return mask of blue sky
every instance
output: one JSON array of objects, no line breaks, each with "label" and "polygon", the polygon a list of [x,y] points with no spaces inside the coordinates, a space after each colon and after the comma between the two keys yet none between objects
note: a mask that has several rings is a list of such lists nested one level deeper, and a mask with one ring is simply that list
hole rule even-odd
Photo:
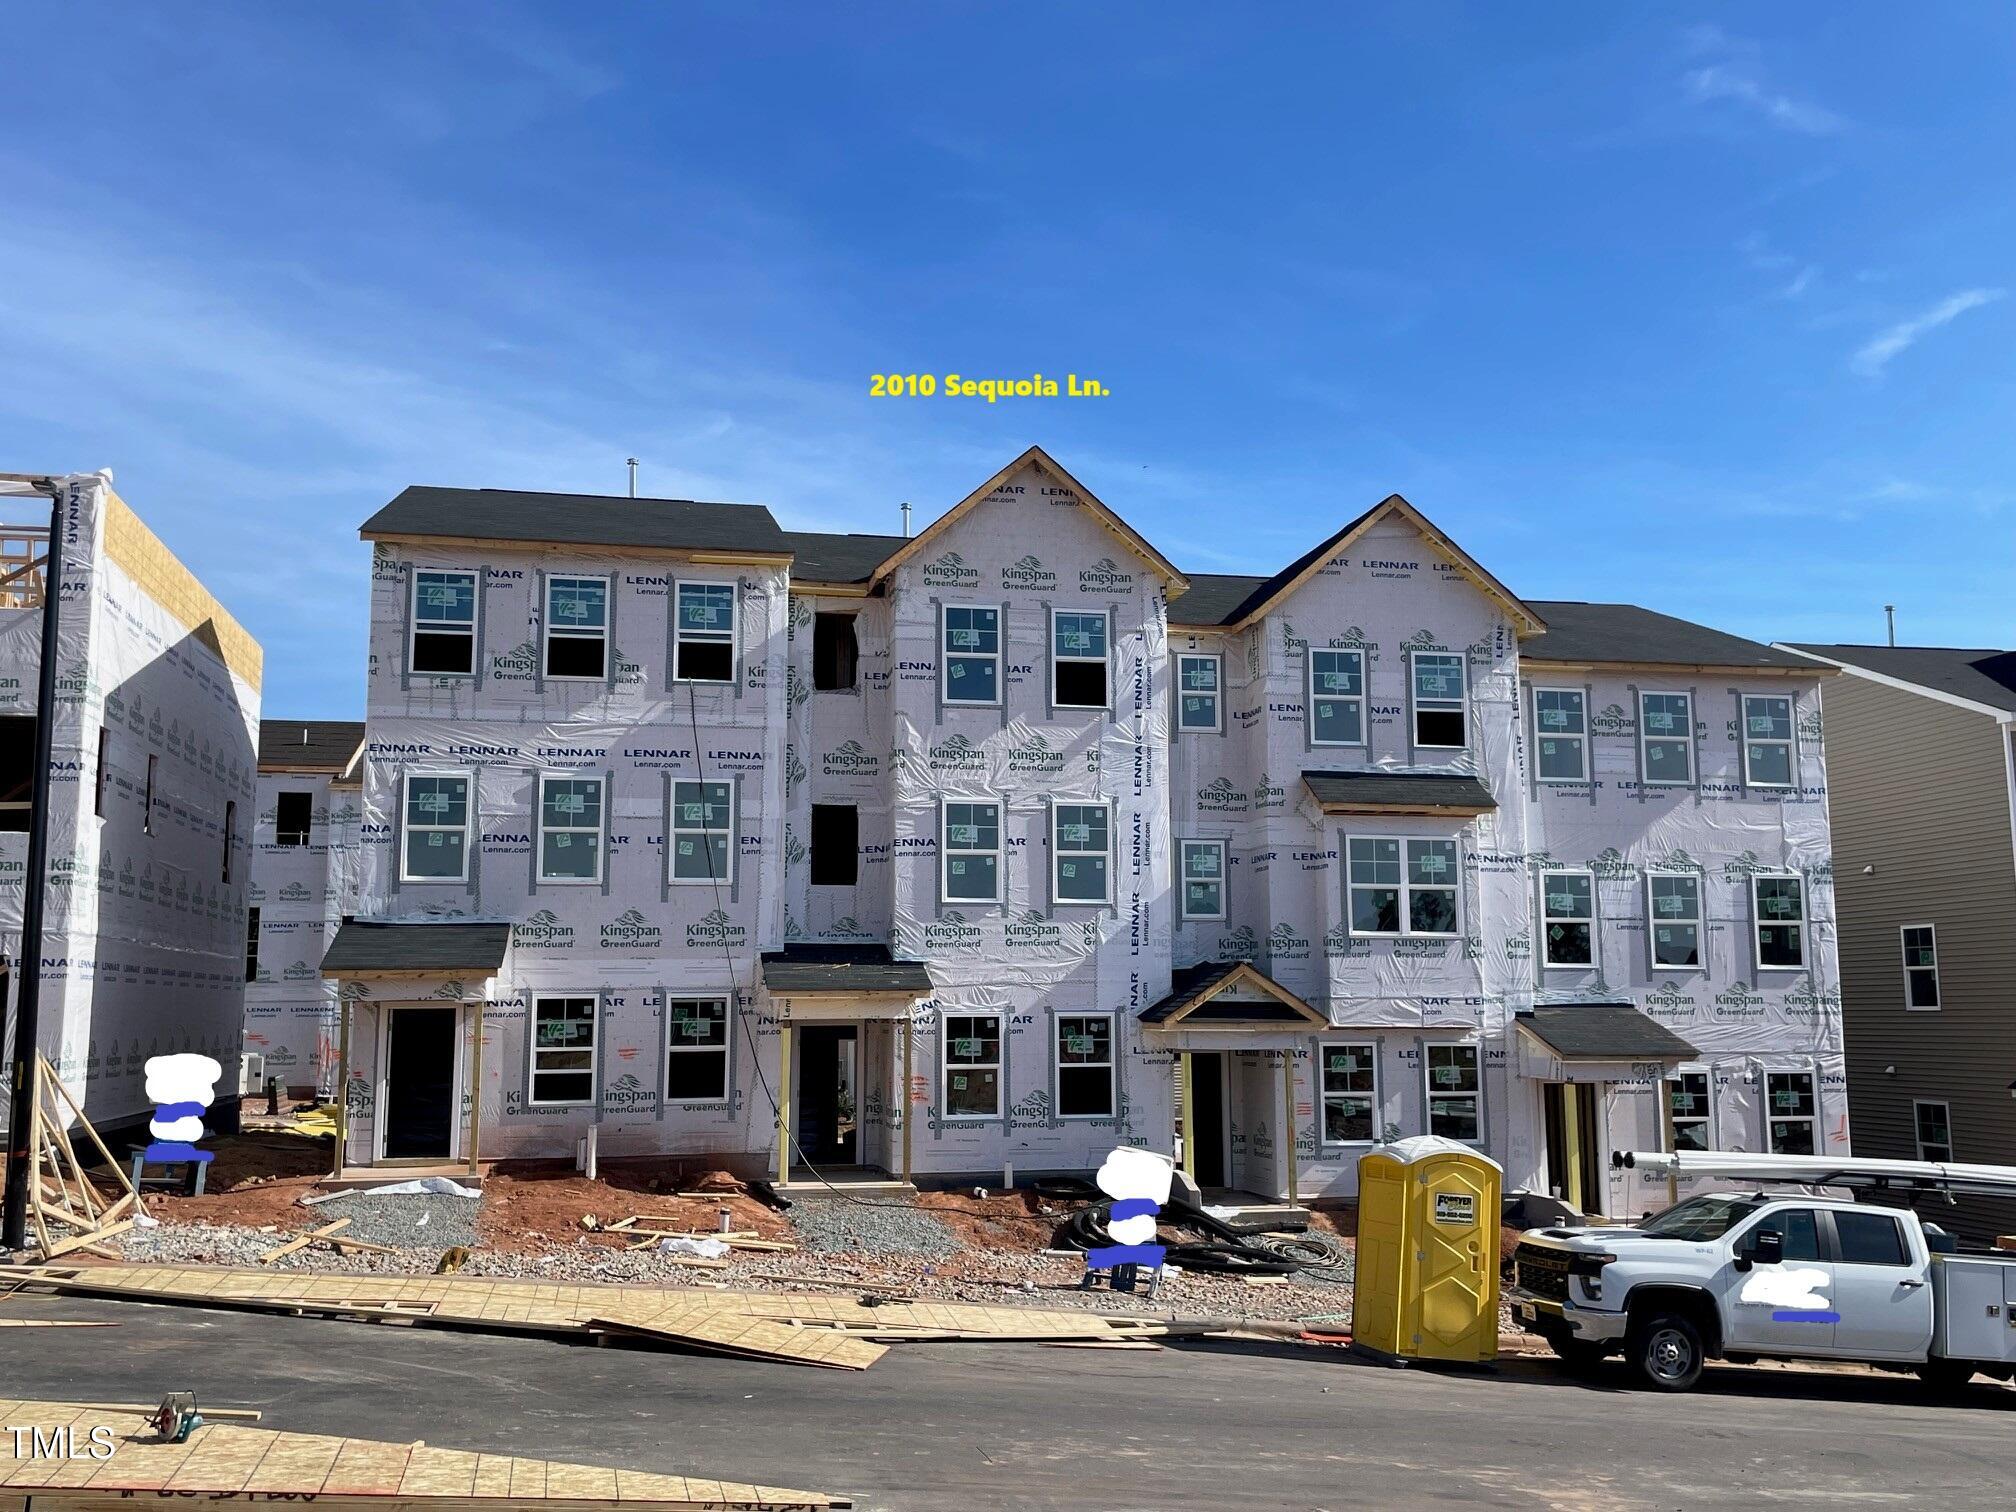
[{"label": "blue sky", "polygon": [[[1183,565],[1198,571],[1271,571],[1387,492],[1401,491],[1524,595],[1633,601],[1761,638],[1880,641],[1885,601],[1911,642],[2010,645],[2016,96],[2007,83],[2016,12],[1997,6],[1368,5],[1291,10],[1214,5],[107,5],[12,7],[9,52],[36,65],[0,128],[0,470],[114,468],[122,492],[266,645],[269,715],[360,715],[367,555],[354,527],[407,482],[621,492],[633,453],[647,494],[765,502],[792,528],[894,531],[901,499],[932,519],[1030,442],[1041,443]],[[1097,375],[1113,397],[996,403],[868,397],[871,372]]]}]

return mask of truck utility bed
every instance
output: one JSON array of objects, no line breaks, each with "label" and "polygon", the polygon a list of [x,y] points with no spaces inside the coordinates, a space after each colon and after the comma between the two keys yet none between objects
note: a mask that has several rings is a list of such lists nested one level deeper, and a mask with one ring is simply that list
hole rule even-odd
[{"label": "truck utility bed", "polygon": [[1947,1358],[2016,1364],[2016,1253],[1934,1254],[1931,1271],[1935,1302],[1934,1354]]}]

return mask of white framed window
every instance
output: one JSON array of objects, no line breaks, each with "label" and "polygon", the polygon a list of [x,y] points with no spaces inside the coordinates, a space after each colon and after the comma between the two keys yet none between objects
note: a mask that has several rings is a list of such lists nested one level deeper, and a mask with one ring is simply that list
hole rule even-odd
[{"label": "white framed window", "polygon": [[1105,708],[1109,706],[1109,673],[1110,625],[1107,611],[1053,611],[1051,616],[1052,642],[1052,704],[1059,708]]},{"label": "white framed window", "polygon": [[1465,655],[1459,653],[1417,652],[1411,654],[1413,703],[1413,744],[1416,748],[1439,749],[1460,749],[1468,747]]},{"label": "white framed window", "polygon": [[475,670],[476,575],[471,571],[415,570],[412,579],[411,621],[408,670],[415,675],[471,676]]},{"label": "white framed window", "polygon": [[1576,968],[1594,966],[1594,926],[1595,890],[1593,873],[1587,870],[1562,869],[1541,872],[1543,965],[1547,967]]},{"label": "white framed window", "polygon": [[1704,970],[1702,946],[1701,877],[1693,873],[1647,872],[1648,932],[1651,938],[1651,964],[1654,971]]},{"label": "white framed window", "polygon": [[942,805],[940,843],[941,872],[940,901],[948,903],[1000,902],[1003,844],[999,803],[946,800]]},{"label": "white framed window", "polygon": [[1955,1159],[1951,1128],[1950,1107],[1946,1101],[1914,1100],[1914,1128],[1918,1160],[1951,1164]]},{"label": "white framed window", "polygon": [[728,1092],[728,1004],[724,998],[670,999],[665,1006],[668,1032],[666,1090],[667,1103],[713,1103],[725,1100]]},{"label": "white framed window", "polygon": [[1809,1155],[1818,1153],[1818,1118],[1813,1075],[1809,1072],[1766,1073],[1766,1109],[1769,1153]]},{"label": "white framed window", "polygon": [[1103,904],[1111,901],[1112,812],[1110,803],[1055,803],[1051,807],[1052,904]]},{"label": "white framed window", "polygon": [[1179,899],[1180,917],[1185,922],[1220,920],[1226,919],[1226,842],[1219,840],[1181,840],[1179,846],[1182,886]]},{"label": "white framed window", "polygon": [[1481,1140],[1481,1072],[1478,1046],[1466,1044],[1431,1044],[1426,1047],[1425,1066],[1429,1134],[1475,1143]]},{"label": "white framed window", "polygon": [[675,584],[674,655],[674,679],[678,681],[733,683],[735,678],[737,628],[735,611],[736,587],[731,583],[680,580]]},{"label": "white framed window", "polygon": [[1680,1071],[1669,1080],[1668,1091],[1674,1151],[1705,1151],[1713,1148],[1712,1111],[1709,1074],[1704,1071]]},{"label": "white framed window", "polygon": [[607,674],[609,579],[601,577],[549,576],[546,581],[542,667],[545,678],[556,680],[603,680]]},{"label": "white framed window", "polygon": [[1223,730],[1222,677],[1222,658],[1217,654],[1183,653],[1177,657],[1178,702],[1177,725],[1179,732],[1217,732]]},{"label": "white framed window", "polygon": [[1540,783],[1556,784],[1584,783],[1589,780],[1586,692],[1579,689],[1535,688],[1534,707],[1536,777]]},{"label": "white framed window", "polygon": [[946,605],[942,611],[942,674],[941,697],[946,704],[998,706],[1002,702],[1000,609],[996,608]]},{"label": "white framed window", "polygon": [[1644,782],[1648,785],[1687,786],[1693,784],[1693,724],[1691,694],[1674,692],[1641,692],[1639,700],[1641,758]]},{"label": "white framed window", "polygon": [[1059,1015],[1056,1019],[1056,1106],[1059,1119],[1112,1117],[1116,1109],[1113,1017],[1109,1013],[1084,1015]]},{"label": "white framed window", "polygon": [[605,808],[605,780],[599,776],[541,773],[538,780],[538,876],[541,883],[600,883],[603,875],[603,828]]},{"label": "white framed window", "polygon": [[1311,647],[1306,653],[1308,685],[1308,738],[1311,746],[1360,747],[1366,744],[1364,705],[1364,657],[1361,651]]},{"label": "white framed window", "polygon": [[1790,696],[1746,695],[1741,700],[1743,735],[1744,778],[1747,785],[1756,787],[1789,788],[1794,784],[1793,705]]},{"label": "white framed window", "polygon": [[1935,925],[1929,924],[1904,926],[1899,930],[1905,985],[1905,1008],[1916,1011],[1937,1011],[1941,1005]]},{"label": "white framed window", "polygon": [[401,875],[402,882],[466,882],[468,869],[472,779],[467,773],[410,772],[404,776]]},{"label": "white framed window", "polygon": [[1371,1043],[1319,1043],[1324,1145],[1336,1145],[1371,1142],[1377,1138],[1377,1047]]},{"label": "white framed window", "polygon": [[1807,963],[1803,881],[1796,875],[1753,874],[1750,878],[1756,951],[1756,963],[1758,971],[1803,970]]},{"label": "white framed window", "polygon": [[1001,1115],[1001,1019],[994,1015],[948,1015],[943,1019],[942,1086],[944,1116],[949,1119],[995,1118]]},{"label": "white framed window", "polygon": [[1456,840],[1435,838],[1351,837],[1347,840],[1347,879],[1350,933],[1360,936],[1422,936],[1448,938],[1459,934],[1459,852]]},{"label": "white framed window", "polygon": [[670,846],[670,881],[675,884],[732,884],[736,862],[735,785],[733,779],[717,781],[674,781]]},{"label": "white framed window", "polygon": [[594,995],[533,997],[533,1037],[530,1100],[533,1105],[579,1104],[593,1101],[598,1002]]}]

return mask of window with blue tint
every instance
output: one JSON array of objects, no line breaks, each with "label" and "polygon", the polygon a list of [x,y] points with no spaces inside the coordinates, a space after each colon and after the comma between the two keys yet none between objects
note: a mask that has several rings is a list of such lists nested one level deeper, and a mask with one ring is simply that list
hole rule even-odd
[{"label": "window with blue tint", "polygon": [[1182,890],[1179,903],[1181,916],[1185,921],[1220,920],[1226,918],[1226,843],[1221,840],[1184,840],[1179,842]]},{"label": "window with blue tint", "polygon": [[600,578],[554,576],[547,579],[544,665],[544,675],[550,678],[602,680],[607,673],[608,580]]},{"label": "window with blue tint", "polygon": [[733,682],[735,675],[735,585],[726,583],[681,582],[676,585],[674,675],[679,681]]},{"label": "window with blue tint", "polygon": [[1589,779],[1587,743],[1586,698],[1582,690],[1538,689],[1535,693],[1536,774],[1543,783],[1580,783]]},{"label": "window with blue tint", "polygon": [[1320,746],[1361,746],[1365,743],[1364,698],[1364,658],[1360,651],[1312,648],[1306,653],[1308,665],[1309,743]]},{"label": "window with blue tint", "polygon": [[1221,658],[1214,654],[1182,654],[1177,658],[1178,696],[1178,731],[1216,732],[1222,728],[1221,675]]},{"label": "window with blue tint", "polygon": [[675,883],[733,882],[734,851],[734,794],[731,782],[678,782],[674,784],[671,838],[671,881]]},{"label": "window with blue tint", "polygon": [[1694,874],[1647,873],[1649,925],[1654,969],[1700,969],[1702,965],[1700,876]]},{"label": "window with blue tint", "polygon": [[1694,729],[1691,707],[1691,695],[1683,693],[1642,693],[1640,698],[1641,751],[1645,783],[1649,785],[1690,785],[1693,781],[1693,751]]},{"label": "window with blue tint", "polygon": [[599,777],[541,776],[539,787],[539,880],[550,882],[599,882],[602,878],[604,797],[603,782]]},{"label": "window with blue tint", "polygon": [[1111,852],[1110,812],[1106,805],[1056,804],[1052,808],[1052,843],[1053,903],[1104,903],[1110,900]]},{"label": "window with blue tint", "polygon": [[942,698],[948,704],[1000,704],[1000,611],[994,608],[947,606],[943,611]]},{"label": "window with blue tint", "polygon": [[415,570],[413,577],[413,597],[409,669],[412,673],[445,676],[473,675],[475,662],[476,577],[473,572]]},{"label": "window with blue tint", "polygon": [[467,880],[470,778],[465,775],[439,775],[409,774],[406,781],[402,867],[402,880],[418,882]]},{"label": "window with blue tint", "polygon": [[1467,748],[1467,705],[1465,659],[1462,654],[1415,652],[1412,659],[1414,745],[1419,748]]},{"label": "window with blue tint", "polygon": [[1742,701],[1745,781],[1751,786],[1788,787],[1793,786],[1793,719],[1791,698],[1779,696],[1745,696]]},{"label": "window with blue tint", "polygon": [[1053,659],[1052,671],[1053,701],[1059,708],[1105,708],[1108,704],[1108,621],[1105,612],[1057,612],[1052,617]]},{"label": "window with blue tint", "polygon": [[941,864],[941,900],[948,902],[999,901],[1001,852],[1000,809],[997,803],[947,801],[942,807]]}]

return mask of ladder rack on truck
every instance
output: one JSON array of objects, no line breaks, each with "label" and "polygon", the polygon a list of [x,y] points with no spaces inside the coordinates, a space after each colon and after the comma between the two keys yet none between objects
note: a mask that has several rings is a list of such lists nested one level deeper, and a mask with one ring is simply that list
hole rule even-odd
[{"label": "ladder rack on truck", "polygon": [[1722,1151],[1644,1152],[1614,1151],[1612,1165],[1680,1177],[1710,1177],[1757,1184],[1774,1183],[2016,1199],[2016,1167],[1890,1159],[1764,1154]]}]

